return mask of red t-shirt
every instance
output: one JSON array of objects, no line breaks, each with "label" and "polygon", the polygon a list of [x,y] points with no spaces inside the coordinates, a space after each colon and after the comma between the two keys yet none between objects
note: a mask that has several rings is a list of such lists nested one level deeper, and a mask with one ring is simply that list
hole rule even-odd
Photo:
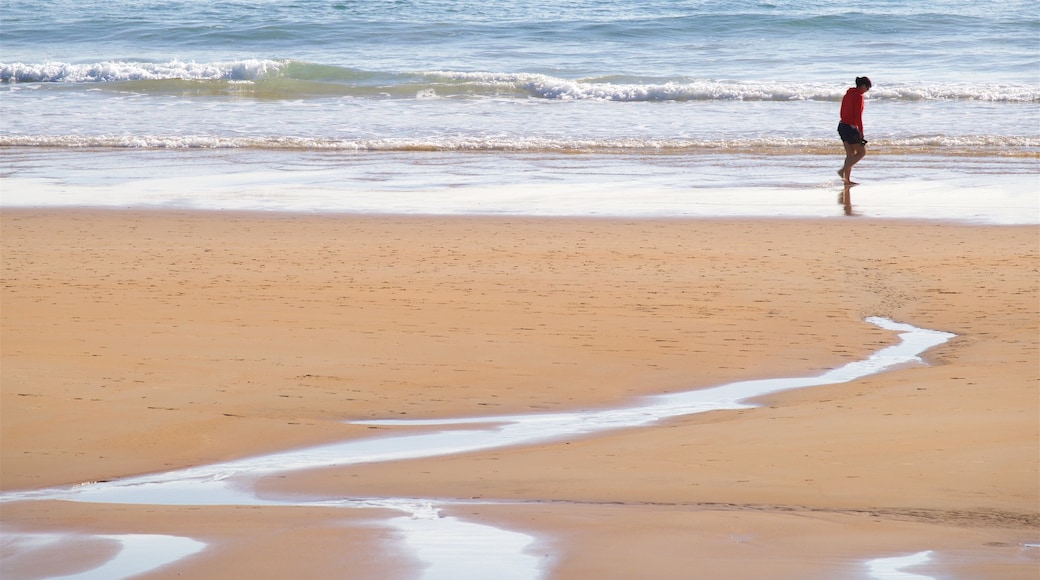
[{"label": "red t-shirt", "polygon": [[856,88],[849,88],[843,98],[840,110],[840,118],[841,122],[857,127],[859,129],[861,136],[865,135],[862,122],[862,115],[865,105],[865,101],[862,93]]}]

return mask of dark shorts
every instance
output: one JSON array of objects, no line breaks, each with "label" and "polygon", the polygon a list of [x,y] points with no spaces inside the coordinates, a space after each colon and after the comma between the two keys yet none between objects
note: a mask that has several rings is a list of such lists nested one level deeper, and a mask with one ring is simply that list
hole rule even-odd
[{"label": "dark shorts", "polygon": [[842,141],[853,144],[861,144],[865,142],[862,135],[857,127],[844,123],[839,123],[837,129]]}]

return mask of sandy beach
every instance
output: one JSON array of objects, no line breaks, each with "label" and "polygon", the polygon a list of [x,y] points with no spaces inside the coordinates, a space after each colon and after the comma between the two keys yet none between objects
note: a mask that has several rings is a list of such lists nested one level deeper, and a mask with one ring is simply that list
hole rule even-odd
[{"label": "sandy beach", "polygon": [[[1035,578],[1040,564],[1040,529],[1040,236],[1035,226],[986,226],[860,219],[800,220],[668,220],[264,214],[219,212],[5,209],[2,214],[0,486],[6,492],[115,479],[365,436],[378,429],[345,420],[462,417],[610,407],[641,397],[757,378],[813,375],[863,357],[896,339],[863,319],[872,315],[959,335],[926,355],[927,362],[848,383],[772,395],[757,408],[701,414],[588,438],[445,457],[297,472],[256,482],[262,493],[326,496],[443,498],[474,501],[443,508],[446,514],[535,535],[550,578],[850,577],[866,559],[934,550],[935,557],[917,573],[946,577]],[[208,543],[207,550],[145,577],[326,577],[348,565],[354,578],[412,578],[419,565],[394,543],[385,510],[261,507],[134,506],[43,501],[3,503],[0,519],[6,532],[150,533],[189,536]],[[33,578],[91,567],[113,549],[87,542],[59,565],[48,552],[2,553],[4,578]]]}]

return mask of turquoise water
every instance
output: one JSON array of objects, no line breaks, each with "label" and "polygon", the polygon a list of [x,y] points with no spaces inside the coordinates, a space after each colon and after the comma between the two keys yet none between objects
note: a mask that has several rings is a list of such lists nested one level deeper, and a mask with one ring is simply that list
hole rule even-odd
[{"label": "turquoise water", "polygon": [[[1040,149],[1040,21],[1032,1],[848,2],[778,0],[773,2],[633,1],[526,2],[249,0],[217,3],[192,0],[87,2],[8,0],[0,32],[0,152],[3,156],[4,205],[110,204],[114,198],[103,189],[59,189],[65,182],[110,181],[111,159],[135,151],[202,151],[187,164],[173,153],[149,157],[148,168],[133,177],[136,182],[168,181],[225,159],[249,169],[305,165],[310,171],[278,175],[293,188],[313,188],[316,170],[341,171],[367,152],[362,164],[384,163],[384,183],[405,191],[423,177],[475,187],[502,185],[526,189],[550,182],[573,191],[605,174],[656,175],[639,198],[653,197],[661,180],[695,198],[705,188],[750,186],[773,198],[786,186],[833,188],[842,150],[835,131],[838,102],[855,76],[870,75],[876,86],[868,95],[865,125],[871,155],[855,171],[863,183],[949,180],[953,192],[974,208],[986,202],[961,184],[989,178],[1005,196],[1036,197]],[[298,206],[286,201],[281,208],[311,211],[344,209],[335,199],[379,196],[350,172],[345,182],[360,184]],[[238,207],[268,209],[272,191],[262,201],[245,188],[233,194]],[[429,154],[455,155],[463,171],[438,158],[439,172],[431,175]],[[26,200],[27,175],[42,175],[51,180]],[[414,189],[417,207],[440,207],[427,188]],[[119,204],[177,204],[172,194],[165,199],[120,200]],[[514,207],[510,213],[561,213],[562,208]],[[219,209],[202,191],[191,206]],[[1036,222],[1034,207],[1023,200],[1020,211]],[[530,167],[531,171],[503,175],[500,168]]]}]

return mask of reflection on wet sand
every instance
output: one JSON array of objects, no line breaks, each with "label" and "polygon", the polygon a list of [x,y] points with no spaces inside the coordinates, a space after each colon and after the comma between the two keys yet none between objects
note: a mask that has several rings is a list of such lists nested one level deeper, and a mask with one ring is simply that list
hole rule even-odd
[{"label": "reflection on wet sand", "polygon": [[[3,547],[5,577],[57,578],[85,580],[91,579],[104,580],[132,577],[199,553],[206,547],[205,543],[191,538],[168,535],[145,534],[92,535],[72,533],[15,533],[5,530]],[[45,554],[52,552],[67,556],[71,547],[97,543],[95,550],[104,550],[107,544],[114,544],[114,555],[100,566],[78,573],[66,574],[60,566],[49,571],[41,571],[32,561],[35,552]]]},{"label": "reflection on wet sand", "polygon": [[852,216],[856,215],[853,210],[851,193],[851,189],[855,184],[845,184],[843,187],[843,191],[839,194],[838,203],[843,205],[844,209],[844,215],[848,216]]}]

